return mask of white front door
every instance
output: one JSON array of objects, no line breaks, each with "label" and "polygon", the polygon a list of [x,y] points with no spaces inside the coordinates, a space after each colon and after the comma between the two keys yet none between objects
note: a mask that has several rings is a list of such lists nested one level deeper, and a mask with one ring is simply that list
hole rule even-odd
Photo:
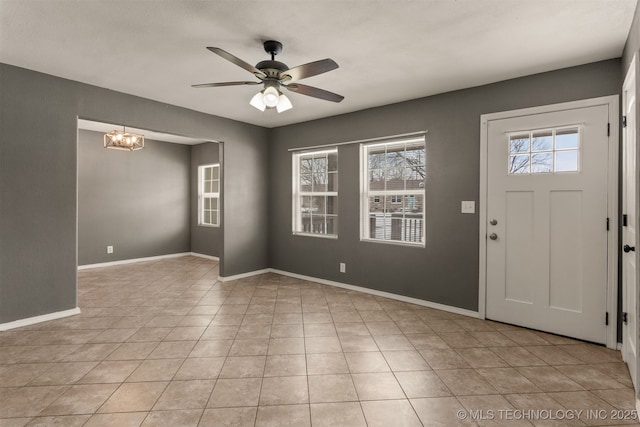
[{"label": "white front door", "polygon": [[626,125],[623,129],[622,192],[622,237],[623,251],[622,256],[623,328],[623,342],[622,355],[629,368],[633,384],[637,387],[637,313],[637,273],[638,251],[636,251],[637,241],[637,202],[636,197],[638,176],[636,166],[636,125],[635,120],[636,114],[635,57],[631,65],[623,86],[623,114],[626,118]]},{"label": "white front door", "polygon": [[486,268],[486,318],[604,344],[607,338],[605,320],[607,307],[608,259],[608,237],[609,110],[606,104],[490,120],[486,123],[487,141]]}]

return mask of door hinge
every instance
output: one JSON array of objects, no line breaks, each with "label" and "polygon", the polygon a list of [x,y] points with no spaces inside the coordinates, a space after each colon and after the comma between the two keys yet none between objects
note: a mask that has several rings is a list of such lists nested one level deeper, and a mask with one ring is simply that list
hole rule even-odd
[{"label": "door hinge", "polygon": [[607,126],[607,136],[610,136],[610,123],[608,123]]},{"label": "door hinge", "polygon": [[607,216],[606,221],[606,230],[609,231],[610,229],[610,220]]},{"label": "door hinge", "polygon": [[628,218],[627,214],[623,214],[622,217],[622,225],[626,227],[627,225],[628,227]]},{"label": "door hinge", "polygon": [[628,314],[627,312],[623,312],[622,315],[622,320],[624,324],[628,324]]},{"label": "door hinge", "polygon": [[609,323],[609,312],[606,312],[605,319],[605,325],[607,325],[608,327]]},{"label": "door hinge", "polygon": [[627,116],[622,116],[622,124],[623,128],[626,128],[627,126]]}]

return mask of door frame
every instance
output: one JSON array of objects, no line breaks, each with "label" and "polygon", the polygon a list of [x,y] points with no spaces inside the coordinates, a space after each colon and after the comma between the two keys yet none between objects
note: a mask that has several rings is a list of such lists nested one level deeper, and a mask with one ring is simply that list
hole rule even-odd
[{"label": "door frame", "polygon": [[607,241],[607,294],[606,308],[609,315],[609,322],[606,328],[606,347],[617,350],[617,313],[618,291],[618,234],[619,144],[619,95],[608,96],[555,104],[480,115],[480,164],[479,195],[479,283],[478,312],[481,319],[486,319],[487,279],[487,238],[488,166],[488,123],[491,121],[579,108],[607,105],[609,114],[608,158],[607,199],[607,215],[609,219],[609,231]]},{"label": "door frame", "polygon": [[[635,363],[635,378],[632,379],[635,386],[635,399],[636,409],[640,409],[640,401],[638,398],[638,390],[640,387],[640,358],[638,354],[638,345],[640,342],[638,335],[640,316],[640,308],[638,298],[640,276],[637,271],[638,266],[640,266],[640,255],[637,251],[633,253],[636,264],[636,273],[634,286],[636,291],[635,313],[628,313],[628,316],[634,316],[636,328],[636,349],[635,360],[631,361],[625,360],[626,364]],[[623,115],[626,114],[626,90],[631,84],[635,89],[636,116],[638,109],[637,87],[638,83],[637,53],[635,53],[626,72],[624,81],[622,87],[622,103],[621,103]],[[640,203],[640,198],[638,192],[639,187],[637,182],[638,174],[639,157],[640,153],[636,147],[636,153],[634,177],[636,181],[635,208],[636,220],[638,215]],[[626,307],[624,297],[625,296],[624,289],[625,285],[624,278],[624,262],[621,267],[622,302],[623,313]],[[621,350],[624,359],[626,355],[626,347],[628,344],[626,340],[627,335],[624,330],[624,324],[622,330],[622,346]],[[624,152],[624,148],[626,144],[626,135],[624,132],[622,136],[623,158],[620,160],[625,161]],[[639,243],[638,228],[636,224],[636,233],[633,245],[637,248]],[[639,136],[636,128],[636,145]],[[625,180],[625,176],[622,176],[621,180]],[[623,187],[623,182],[621,182],[621,191]],[[623,209],[620,213],[626,213]]]}]

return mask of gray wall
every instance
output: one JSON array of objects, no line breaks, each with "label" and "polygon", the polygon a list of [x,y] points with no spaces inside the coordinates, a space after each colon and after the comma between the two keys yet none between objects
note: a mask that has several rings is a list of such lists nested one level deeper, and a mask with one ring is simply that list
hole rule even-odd
[{"label": "gray wall", "polygon": [[[104,149],[103,144],[103,133],[81,130],[78,134],[78,264],[82,265],[186,252],[190,252],[190,146],[156,141],[147,139],[143,150],[133,152]],[[114,246],[114,254],[107,254],[106,245]]]},{"label": "gray wall", "polygon": [[221,227],[207,227],[198,225],[198,166],[203,165],[220,163],[220,152],[223,145],[214,142],[210,142],[191,146],[191,178],[191,200],[190,205],[191,209],[190,222],[191,251],[196,253],[218,257],[220,256],[221,245],[222,241],[222,231]]},{"label": "gray wall", "polygon": [[226,220],[221,255],[221,275],[231,275],[266,268],[268,264],[267,242],[267,204],[265,176],[267,170],[266,129],[72,81],[0,63],[0,323],[70,309],[76,307],[77,139],[77,118],[120,124],[167,133],[225,142],[224,155],[228,166],[225,170],[223,193],[232,201],[223,204],[223,214]]},{"label": "gray wall", "polygon": [[[480,155],[479,150],[481,114],[616,94],[620,93],[620,59],[602,62],[531,76],[305,123],[273,129],[270,135],[270,173],[269,177],[270,211],[270,265],[274,268],[408,296],[471,310],[478,310],[479,226],[478,214],[460,214],[461,200],[475,200],[478,213]],[[291,235],[291,154],[287,149],[420,131],[427,129],[426,248],[420,248],[359,241],[359,181],[358,144],[339,146],[339,237],[335,240]],[[341,274],[338,269],[338,262],[347,262],[347,274]]]}]

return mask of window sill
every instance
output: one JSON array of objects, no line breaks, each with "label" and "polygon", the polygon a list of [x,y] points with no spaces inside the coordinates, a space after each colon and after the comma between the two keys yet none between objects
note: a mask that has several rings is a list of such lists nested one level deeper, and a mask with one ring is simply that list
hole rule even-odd
[{"label": "window sill", "polygon": [[425,248],[426,246],[424,242],[418,243],[398,241],[385,240],[366,238],[361,238],[360,241],[363,242],[367,242],[379,244],[386,244],[398,246],[402,246],[418,248]]},{"label": "window sill", "polygon": [[338,239],[338,235],[327,235],[310,233],[296,232],[291,233],[295,236],[310,237],[314,237],[326,239],[332,239],[336,240]]},{"label": "window sill", "polygon": [[221,226],[217,225],[202,224],[198,224],[198,227],[214,228],[218,228]]}]

